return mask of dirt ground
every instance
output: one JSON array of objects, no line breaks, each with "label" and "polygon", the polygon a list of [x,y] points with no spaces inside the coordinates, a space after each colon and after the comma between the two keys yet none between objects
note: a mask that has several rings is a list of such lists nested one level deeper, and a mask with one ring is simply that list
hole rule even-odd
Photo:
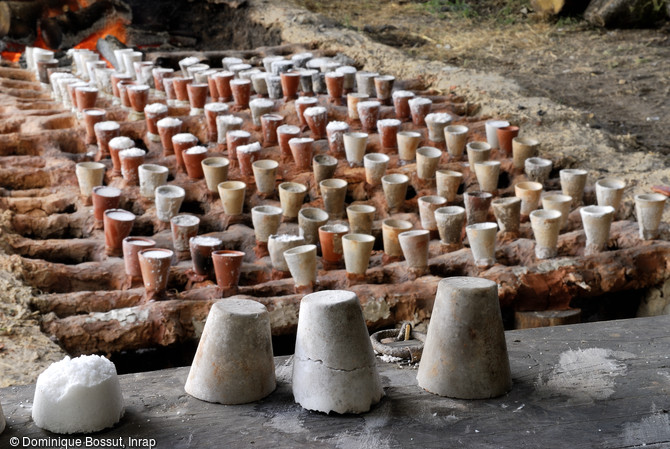
[{"label": "dirt ground", "polygon": [[578,18],[541,18],[530,9],[529,2],[518,0],[509,1],[491,0],[480,2],[452,0],[410,1],[338,1],[297,0],[298,4],[311,11],[319,13],[347,28],[360,31],[376,41],[399,49],[411,56],[438,61],[464,68],[496,73],[516,81],[525,90],[524,95],[546,97],[558,103],[586,111],[589,126],[626,137],[629,151],[649,151],[670,154],[670,142],[665,137],[670,121],[670,104],[667,100],[670,90],[670,23],[658,29],[608,30],[594,28]]},{"label": "dirt ground", "polygon": [[[279,1],[251,0],[250,19],[279,30],[285,42],[312,42],[321,47],[345,52],[367,69],[384,71],[402,78],[422,78],[434,89],[444,91],[453,89],[481,105],[483,115],[497,116],[522,125],[525,132],[542,140],[542,152],[563,164],[583,167],[589,170],[591,183],[603,176],[619,176],[629,182],[623,215],[630,218],[632,213],[631,193],[647,191],[652,184],[670,184],[670,142],[666,137],[670,122],[668,95],[670,91],[670,27],[651,30],[601,30],[592,28],[577,19],[538,20],[522,0],[503,1],[431,0],[427,1],[343,0],[337,2],[310,0]],[[64,353],[39,330],[37,317],[30,311],[29,302],[33,292],[5,273],[0,273],[0,383],[0,387],[34,382],[38,374],[50,363],[63,357]]]}]

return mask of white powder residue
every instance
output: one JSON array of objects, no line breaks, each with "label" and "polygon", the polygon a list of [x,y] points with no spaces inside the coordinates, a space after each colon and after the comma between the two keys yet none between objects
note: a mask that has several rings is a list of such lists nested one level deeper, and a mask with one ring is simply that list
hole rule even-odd
[{"label": "white powder residue", "polygon": [[300,97],[294,102],[297,104],[317,104],[318,102],[318,100],[316,98],[312,97]]},{"label": "white powder residue", "polygon": [[344,73],[338,72],[337,70],[335,71],[329,72],[325,74],[325,77],[328,78],[342,78],[344,77]]},{"label": "white powder residue", "polygon": [[408,98],[415,97],[415,95],[413,92],[405,90],[397,90],[392,93],[392,98]]},{"label": "white powder residue", "polygon": [[156,189],[156,194],[164,197],[171,198],[176,198],[185,196],[185,191],[183,188],[176,186],[161,186]]},{"label": "white powder residue", "polygon": [[119,153],[119,158],[138,157],[145,156],[146,152],[146,151],[143,150],[138,148],[131,148],[123,150]]},{"label": "white powder residue", "polygon": [[261,150],[261,146],[259,142],[255,142],[247,145],[242,145],[237,147],[237,152],[246,153],[256,152]]},{"label": "white powder residue", "polygon": [[269,99],[259,98],[250,101],[248,105],[263,108],[270,108],[274,106],[274,101]]},{"label": "white powder residue", "polygon": [[120,124],[114,121],[102,121],[104,122],[95,123],[94,128],[104,131],[111,131],[120,129]]},{"label": "white powder residue", "polygon": [[92,93],[94,92],[98,92],[98,90],[97,88],[86,85],[87,86],[81,86],[76,88],[76,90]]},{"label": "white powder residue", "polygon": [[655,446],[653,443],[658,443],[670,441],[670,419],[667,412],[659,408],[652,402],[651,409],[651,415],[643,418],[639,422],[624,423],[624,430],[621,436],[617,438],[611,445],[620,445],[623,447],[641,447],[646,445]]},{"label": "white powder residue", "polygon": [[352,66],[341,66],[337,68],[336,71],[337,72],[344,74],[353,74],[357,72],[356,68]]},{"label": "white powder residue", "polygon": [[587,349],[568,350],[562,353],[559,358],[559,363],[545,376],[540,375],[536,382],[537,392],[541,395],[564,395],[575,401],[590,401],[607,399],[615,393],[615,378],[625,374],[627,370],[626,364],[616,358],[625,359],[634,357],[634,355],[626,352],[616,352],[608,349],[598,348],[589,348]]},{"label": "white powder residue", "polygon": [[320,115],[327,114],[327,110],[325,107],[319,106],[315,106],[317,107],[312,107],[308,108],[304,111],[304,115],[307,116],[315,116]]},{"label": "white powder residue", "polygon": [[117,188],[109,186],[102,186],[94,188],[94,191],[97,195],[107,197],[116,197],[120,195],[121,194],[121,190]]},{"label": "white powder residue", "polygon": [[86,111],[86,114],[89,115],[95,116],[104,115],[106,112],[102,110],[96,109],[90,109]]},{"label": "white powder residue", "polygon": [[208,236],[198,236],[190,238],[190,242],[196,245],[207,246],[211,247],[220,245],[223,242],[219,239],[214,237]]},{"label": "white powder residue", "polygon": [[420,97],[416,97],[418,98],[413,98],[409,100],[409,103],[410,107],[414,107],[422,105],[432,104],[432,100],[428,98]]},{"label": "white powder residue", "polygon": [[228,105],[224,103],[216,102],[212,102],[214,103],[209,103],[205,105],[204,109],[213,112],[224,112],[229,110]]},{"label": "white powder residue", "polygon": [[130,212],[120,209],[112,209],[105,211],[105,214],[111,219],[122,221],[132,221],[135,219],[135,215]]},{"label": "white powder residue", "polygon": [[427,114],[425,118],[426,122],[443,123],[448,123],[452,120],[452,116],[450,114],[446,113],[429,113],[431,114]]},{"label": "white powder residue", "polygon": [[227,132],[227,135],[231,137],[232,138],[247,138],[251,136],[252,135],[248,132],[243,130],[231,130]]},{"label": "white powder residue", "polygon": [[292,125],[282,125],[277,128],[277,132],[279,133],[292,134],[297,134],[300,132],[300,128],[296,126]]},{"label": "white powder residue", "polygon": [[[223,71],[213,74],[212,76],[216,78],[217,77],[224,77],[229,78],[235,75],[233,74],[235,73],[228,71]],[[224,59],[226,59],[225,57]]]},{"label": "white powder residue", "polygon": [[290,143],[299,144],[310,143],[314,142],[314,139],[313,138],[303,137],[301,138],[293,138],[289,140],[289,145]]},{"label": "white powder residue", "polygon": [[378,128],[379,127],[398,127],[401,125],[401,121],[397,119],[382,119],[377,121]]},{"label": "white powder residue", "polygon": [[176,143],[180,143],[197,142],[197,139],[198,140],[196,136],[190,133],[177,133],[179,134],[175,134],[172,138],[172,141]]},{"label": "white powder residue", "polygon": [[147,85],[131,85],[127,87],[127,90],[140,91],[147,91],[151,88]]},{"label": "white powder residue", "polygon": [[371,100],[370,101],[366,101],[358,102],[357,104],[357,108],[360,109],[370,108],[381,107],[381,103],[379,101]]},{"label": "white powder residue", "polygon": [[194,56],[190,56],[192,57],[187,57],[179,61],[180,66],[187,67],[196,64],[200,62],[198,58]]},{"label": "white powder residue", "polygon": [[326,128],[330,131],[345,131],[349,129],[349,125],[345,122],[339,121],[332,121],[330,122],[329,122]]},{"label": "white powder residue", "polygon": [[171,258],[172,256],[172,251],[150,250],[146,250],[141,254],[146,258],[152,258],[156,259]]},{"label": "white powder residue", "polygon": [[157,114],[164,113],[168,111],[168,107],[164,104],[160,103],[153,103],[148,105],[147,105],[144,110],[148,113],[153,114]]},{"label": "white powder residue", "polygon": [[182,121],[179,119],[172,117],[165,117],[157,122],[157,126],[162,127],[170,128],[173,127],[177,127],[182,125]]},{"label": "white powder residue", "polygon": [[278,242],[289,242],[303,239],[303,237],[296,235],[287,234],[283,234],[281,235],[277,235],[271,236],[272,239]]},{"label": "white powder residue", "polygon": [[385,354],[384,354],[379,357],[383,362],[388,363],[395,363],[400,362],[404,359],[400,357],[396,357]]},{"label": "white powder residue", "polygon": [[121,150],[133,147],[135,144],[133,140],[127,137],[122,136],[112,138],[107,145],[112,148],[117,150]]},{"label": "white powder residue", "polygon": [[180,215],[172,218],[171,220],[174,224],[184,226],[190,226],[194,225],[199,224],[200,220],[198,217],[190,215]]},{"label": "white powder residue", "polygon": [[231,115],[223,115],[225,116],[220,116],[216,117],[217,123],[222,123],[228,125],[233,125],[240,124],[244,123],[242,118]]},{"label": "white powder residue", "polygon": [[186,153],[189,154],[200,154],[205,153],[207,152],[207,148],[203,146],[195,146],[186,150]]}]

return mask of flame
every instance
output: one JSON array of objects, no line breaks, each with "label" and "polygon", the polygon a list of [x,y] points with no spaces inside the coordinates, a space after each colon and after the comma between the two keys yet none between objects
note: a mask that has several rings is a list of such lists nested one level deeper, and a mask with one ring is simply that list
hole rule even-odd
[{"label": "flame", "polygon": [[95,50],[98,39],[101,39],[111,35],[115,37],[124,44],[126,41],[126,30],[125,23],[121,20],[116,20],[101,30],[92,34],[81,41],[81,42],[74,46],[75,49],[86,49]]},{"label": "flame", "polygon": [[16,52],[4,51],[0,53],[1,56],[3,61],[9,61],[13,63],[14,63],[18,62],[20,58],[22,53],[20,52]]}]

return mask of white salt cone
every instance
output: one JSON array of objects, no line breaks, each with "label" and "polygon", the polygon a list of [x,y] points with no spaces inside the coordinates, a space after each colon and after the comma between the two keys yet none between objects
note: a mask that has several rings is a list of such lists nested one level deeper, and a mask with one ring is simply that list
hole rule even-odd
[{"label": "white salt cone", "polygon": [[241,404],[260,400],[271,393],[276,388],[269,312],[264,305],[256,301],[243,299],[225,299],[214,304],[209,312],[199,344],[185,386],[185,392],[204,401],[226,404]]},{"label": "white salt cone", "polygon": [[498,296],[497,285],[494,281],[480,278],[466,277],[450,277],[439,282],[437,292],[423,352],[417,375],[418,386],[434,394],[461,399],[484,399],[499,396],[509,391],[512,386],[511,374]]},{"label": "white salt cone", "polygon": [[359,300],[355,293],[348,291],[323,291],[307,295],[301,300],[298,324],[293,368],[292,387],[295,400],[304,408],[325,413],[364,413],[380,400],[384,394],[377,370],[375,359]]}]

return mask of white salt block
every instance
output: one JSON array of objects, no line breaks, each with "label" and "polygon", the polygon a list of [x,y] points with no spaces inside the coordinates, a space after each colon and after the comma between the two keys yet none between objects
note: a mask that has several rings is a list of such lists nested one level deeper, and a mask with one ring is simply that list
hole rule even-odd
[{"label": "white salt block", "polygon": [[185,392],[201,400],[231,405],[251,402],[259,400],[271,393],[276,387],[269,313],[263,304],[252,300],[238,299],[225,299],[214,304],[209,313],[185,386]]},{"label": "white salt block", "polygon": [[123,399],[115,365],[104,357],[93,355],[84,355],[73,359],[67,357],[50,365],[38,378],[33,402],[32,417],[37,426],[51,432],[63,434],[96,432],[112,426],[118,422],[124,413]]},{"label": "white salt block", "polygon": [[366,413],[384,394],[379,377],[374,354],[358,297],[351,291],[334,290],[317,292],[307,295],[301,300],[294,358],[292,387],[295,400],[304,408],[327,413]]}]

